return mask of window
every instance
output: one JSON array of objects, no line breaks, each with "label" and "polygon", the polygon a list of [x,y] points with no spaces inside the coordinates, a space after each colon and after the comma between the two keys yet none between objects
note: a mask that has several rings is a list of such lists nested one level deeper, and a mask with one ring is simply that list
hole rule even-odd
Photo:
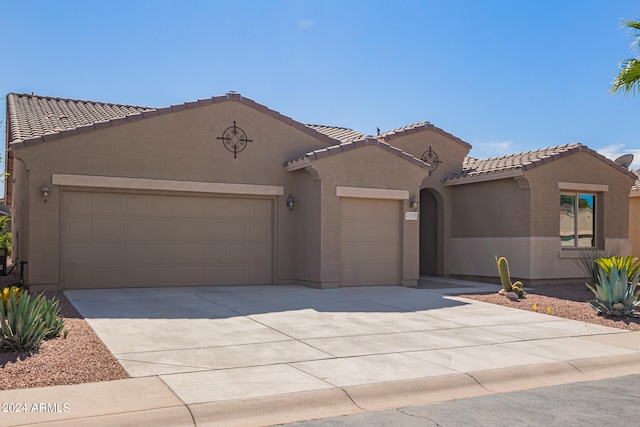
[{"label": "window", "polygon": [[595,195],[591,194],[576,194],[562,193],[560,203],[560,230],[561,246],[564,248],[595,248]]}]

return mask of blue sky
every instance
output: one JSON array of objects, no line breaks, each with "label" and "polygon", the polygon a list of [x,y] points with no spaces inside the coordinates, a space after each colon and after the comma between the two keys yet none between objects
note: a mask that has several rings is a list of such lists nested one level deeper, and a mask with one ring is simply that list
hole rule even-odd
[{"label": "blue sky", "polygon": [[0,94],[12,92],[159,107],[222,94],[232,90],[304,123],[343,126],[371,134],[426,120],[470,143],[474,157],[488,157],[581,141],[611,158],[626,153],[636,153],[635,167],[640,168],[639,96],[610,95],[608,89],[622,59],[640,54],[631,50],[629,33],[620,27],[621,18],[640,19],[640,3],[626,0],[482,1],[443,0],[401,1],[159,1],[4,1],[3,5],[4,65],[0,74]]}]

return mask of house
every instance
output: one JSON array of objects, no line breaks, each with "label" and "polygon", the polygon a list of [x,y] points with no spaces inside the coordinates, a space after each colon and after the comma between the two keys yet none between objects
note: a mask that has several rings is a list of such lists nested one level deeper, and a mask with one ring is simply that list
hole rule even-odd
[{"label": "house", "polygon": [[582,275],[573,262],[583,248],[630,250],[628,196],[636,176],[585,146],[573,144],[482,161],[468,157],[471,145],[426,121],[372,136],[344,128],[303,124],[231,91],[225,95],[163,108],[133,106],[11,93],[7,97],[7,182],[4,194],[13,214],[13,254],[17,261],[26,261],[25,281],[34,289],[267,284],[298,284],[321,288],[380,285],[416,286],[421,274],[480,278],[485,281],[497,277],[493,255],[509,256],[513,276],[531,283],[575,280]]},{"label": "house", "polygon": [[629,204],[629,237],[632,243],[632,248],[631,253],[640,259],[640,169],[632,171],[638,177],[633,187],[631,188]]}]

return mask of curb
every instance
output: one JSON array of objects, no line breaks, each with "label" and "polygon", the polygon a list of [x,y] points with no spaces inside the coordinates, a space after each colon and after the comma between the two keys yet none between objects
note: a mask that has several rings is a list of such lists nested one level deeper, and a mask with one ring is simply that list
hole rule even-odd
[{"label": "curb", "polygon": [[627,354],[480,371],[406,380],[325,389],[261,397],[185,405],[158,377],[137,378],[98,383],[0,391],[0,403],[25,403],[49,402],[68,403],[71,411],[0,413],[0,424],[4,426],[116,426],[264,426],[411,406],[569,383],[583,382],[640,373],[640,352]]}]

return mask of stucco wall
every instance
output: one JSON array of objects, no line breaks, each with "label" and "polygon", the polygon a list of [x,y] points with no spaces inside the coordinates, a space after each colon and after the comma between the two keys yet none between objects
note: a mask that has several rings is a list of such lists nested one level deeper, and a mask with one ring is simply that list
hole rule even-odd
[{"label": "stucco wall", "polygon": [[631,240],[632,244],[632,249],[631,251],[634,256],[640,258],[640,191],[634,192],[634,197],[630,197],[629,202],[629,236]]},{"label": "stucco wall", "polygon": [[[512,179],[507,179],[452,186],[452,198],[453,212],[450,257],[450,271],[452,275],[480,277],[497,277],[494,256],[508,256],[512,276],[532,283],[547,282],[562,283],[583,281],[584,275],[574,261],[580,256],[579,249],[562,249],[559,236],[560,222],[560,195],[563,190],[558,187],[575,184],[579,187],[601,190],[606,186],[608,191],[596,191],[596,239],[598,248],[623,254],[631,250],[628,235],[629,216],[628,197],[633,179],[625,173],[588,153],[581,152],[526,171],[519,183]],[[576,192],[591,193],[587,189]]]},{"label": "stucco wall", "polygon": [[451,186],[451,219],[452,225],[451,238],[506,237],[525,237],[530,235],[530,193],[528,189],[521,189],[513,178]]},{"label": "stucco wall", "polygon": [[[11,229],[12,235],[12,258],[15,263],[22,261],[27,261],[29,258],[29,230],[27,226],[29,217],[28,192],[29,180],[29,176],[23,162],[15,158],[12,176],[5,178],[14,182],[12,191],[13,191],[12,205],[11,209],[12,213]],[[25,269],[25,280],[28,279],[28,265]]]},{"label": "stucco wall", "polygon": [[[33,284],[57,284],[59,280],[58,236],[59,222],[59,188],[52,184],[52,173],[147,178],[184,181],[241,183],[284,186],[285,196],[277,196],[276,262],[278,266],[275,280],[296,278],[295,264],[288,262],[297,251],[294,234],[295,222],[290,220],[291,214],[284,205],[287,195],[293,190],[295,177],[282,166],[284,161],[307,151],[326,147],[325,143],[276,119],[237,102],[227,102],[149,118],[129,123],[16,150],[17,156],[25,161],[28,169],[30,190],[28,211],[31,234],[27,236],[21,235],[21,248],[29,247],[29,282]],[[216,138],[235,121],[253,142],[235,158]],[[43,203],[40,188],[45,183],[52,189],[48,203]],[[21,180],[18,166],[15,173],[17,180]]]},{"label": "stucco wall", "polygon": [[[616,168],[586,152],[579,152],[567,157],[556,160],[544,166],[531,169],[525,174],[531,186],[532,226],[531,231],[533,236],[557,236],[559,228],[559,213],[558,208],[561,191],[558,187],[558,182],[563,182],[602,185],[609,185],[609,191],[598,194],[596,203],[599,207],[596,212],[596,220],[600,229],[600,238],[628,238],[628,209],[629,191],[634,182],[633,178]],[[603,245],[602,239],[598,244]]]}]

